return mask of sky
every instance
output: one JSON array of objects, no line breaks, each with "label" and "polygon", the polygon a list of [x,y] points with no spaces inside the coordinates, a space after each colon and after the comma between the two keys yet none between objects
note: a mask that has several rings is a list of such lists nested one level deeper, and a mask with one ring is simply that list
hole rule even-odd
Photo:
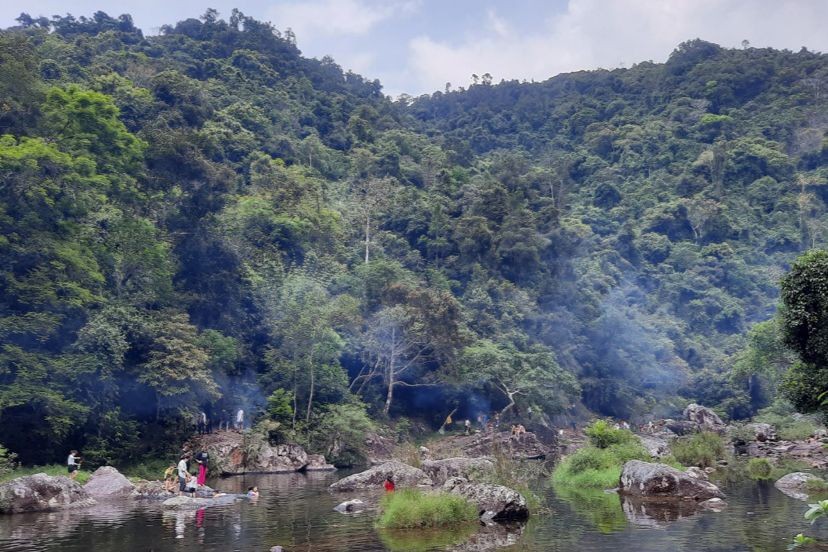
[{"label": "sky", "polygon": [[271,22],[277,29],[291,28],[304,55],[319,58],[330,54],[342,67],[382,82],[385,93],[395,97],[404,92],[413,96],[470,84],[472,74],[490,73],[494,79],[540,81],[563,72],[601,68],[628,67],[642,61],[664,62],[678,43],[698,37],[727,47],[741,47],[746,39],[750,46],[828,52],[828,33],[823,29],[828,18],[828,0],[231,0],[1,0],[0,5],[0,27],[7,28],[22,11],[34,16],[70,13],[79,17],[101,10],[113,16],[128,12],[145,34],[158,34],[160,26],[203,14],[211,6],[226,18],[235,6],[250,17]]}]

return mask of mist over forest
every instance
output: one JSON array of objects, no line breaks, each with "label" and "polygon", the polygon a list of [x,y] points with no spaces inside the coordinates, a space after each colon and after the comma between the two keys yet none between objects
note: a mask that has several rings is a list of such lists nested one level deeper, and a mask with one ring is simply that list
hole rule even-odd
[{"label": "mist over forest", "polygon": [[498,412],[536,427],[556,427],[597,414],[636,422],[673,415],[691,401],[713,408],[726,420],[747,419],[786,391],[794,403],[816,409],[784,378],[795,357],[784,349],[776,316],[780,279],[803,251],[825,247],[828,236],[828,58],[821,53],[757,48],[727,49],[689,36],[662,65],[645,61],[626,69],[581,71],[530,83],[475,76],[473,85],[416,97],[386,98],[381,83],[341,69],[335,60],[303,58],[293,35],[235,10],[225,18],[209,9],[202,18],[169,23],[158,36],[144,36],[128,15],[48,18],[24,15],[0,36],[0,444],[26,464],[52,462],[77,447],[91,464],[122,463],[175,450],[192,430],[191,417],[202,409],[215,421],[242,406],[275,439],[297,440],[343,464],[360,461],[360,435],[378,425],[438,428],[454,407],[459,419]]}]

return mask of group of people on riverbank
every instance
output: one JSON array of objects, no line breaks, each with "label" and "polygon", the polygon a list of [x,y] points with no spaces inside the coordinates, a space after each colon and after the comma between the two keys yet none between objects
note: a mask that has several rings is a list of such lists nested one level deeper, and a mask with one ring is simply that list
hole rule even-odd
[{"label": "group of people on riverbank", "polygon": [[198,465],[198,475],[193,475],[189,470],[189,462],[191,458],[189,454],[181,454],[178,464],[172,464],[164,471],[164,481],[165,489],[169,492],[175,492],[177,479],[177,486],[179,495],[190,493],[194,496],[196,491],[201,487],[205,485],[208,471],[209,455],[206,451],[200,451],[192,458]]},{"label": "group of people on riverbank", "polygon": [[[218,431],[229,431],[233,429],[237,431],[243,431],[245,427],[245,412],[243,408],[238,408],[233,416],[229,411],[223,411],[218,418]],[[193,426],[196,433],[200,435],[213,433],[213,421],[211,417],[207,415],[206,411],[202,410],[193,417]]]}]

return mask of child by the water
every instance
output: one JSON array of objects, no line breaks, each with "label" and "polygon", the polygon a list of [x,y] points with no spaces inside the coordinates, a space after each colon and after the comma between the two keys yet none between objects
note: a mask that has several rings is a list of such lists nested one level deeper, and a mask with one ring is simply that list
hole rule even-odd
[{"label": "child by the water", "polygon": [[253,486],[248,488],[247,497],[250,498],[258,498],[259,496],[259,492],[257,486]]},{"label": "child by the water", "polygon": [[395,484],[391,476],[390,475],[385,478],[384,487],[386,492],[394,492],[395,490]]}]

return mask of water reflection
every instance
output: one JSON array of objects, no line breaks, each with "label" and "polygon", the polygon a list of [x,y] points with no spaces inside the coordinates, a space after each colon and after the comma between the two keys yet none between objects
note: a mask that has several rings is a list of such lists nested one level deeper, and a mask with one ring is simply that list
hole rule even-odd
[{"label": "water reflection", "polygon": [[[265,551],[278,544],[291,552],[410,550],[502,550],[647,552],[681,550],[697,552],[723,551],[782,551],[797,532],[828,538],[825,527],[808,525],[802,516],[807,505],[783,495],[771,483],[744,481],[726,484],[728,508],[720,513],[705,511],[665,510],[623,501],[615,494],[544,489],[551,513],[532,517],[526,525],[482,527],[473,524],[451,531],[400,533],[378,532],[374,527],[376,510],[346,515],[333,511],[335,505],[356,495],[329,493],[326,486],[346,473],[251,475],[210,482],[213,487],[229,493],[241,493],[254,484],[262,491],[258,502],[245,501],[193,511],[169,512],[151,500],[125,504],[102,504],[91,509],[43,514],[26,514],[0,517],[0,552],[102,552],[127,550],[165,552]],[[382,491],[362,494],[363,500],[375,500]]]}]

